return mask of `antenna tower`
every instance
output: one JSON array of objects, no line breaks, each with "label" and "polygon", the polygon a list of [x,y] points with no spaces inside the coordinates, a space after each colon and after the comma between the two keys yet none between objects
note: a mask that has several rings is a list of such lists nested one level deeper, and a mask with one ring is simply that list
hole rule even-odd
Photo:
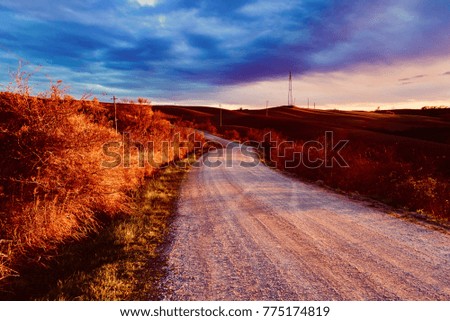
[{"label": "antenna tower", "polygon": [[292,83],[292,72],[289,72],[289,84],[288,101],[288,106],[293,106],[294,102],[293,100]]}]

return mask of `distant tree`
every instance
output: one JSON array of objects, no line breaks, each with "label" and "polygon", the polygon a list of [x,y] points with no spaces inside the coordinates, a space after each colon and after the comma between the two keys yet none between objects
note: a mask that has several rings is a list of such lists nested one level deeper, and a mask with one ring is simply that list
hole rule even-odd
[{"label": "distant tree", "polygon": [[141,97],[139,97],[137,101],[138,101],[138,103],[142,105],[143,104],[150,104],[151,102],[149,99]]}]

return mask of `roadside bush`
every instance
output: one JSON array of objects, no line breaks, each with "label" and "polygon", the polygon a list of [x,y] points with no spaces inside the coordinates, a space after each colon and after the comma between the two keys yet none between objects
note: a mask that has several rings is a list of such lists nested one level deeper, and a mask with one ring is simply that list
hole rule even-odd
[{"label": "roadside bush", "polygon": [[[0,152],[1,220],[0,250],[5,264],[19,265],[42,261],[44,253],[55,249],[61,242],[84,237],[96,228],[98,224],[95,214],[99,212],[110,215],[119,212],[128,212],[126,191],[132,187],[122,171],[108,171],[100,167],[102,155],[100,146],[105,142],[118,139],[118,135],[110,128],[106,127],[97,114],[86,114],[86,108],[101,110],[97,102],[78,102],[63,93],[60,81],[52,85],[49,91],[35,97],[31,96],[26,80],[17,74],[16,86],[0,96],[1,132],[0,141],[3,148]],[[3,278],[7,273],[9,268],[3,265],[0,272]]]},{"label": "roadside bush", "polygon": [[[260,142],[261,155],[269,166],[275,166],[281,170],[293,173],[298,176],[312,182],[319,181],[328,186],[339,190],[364,195],[397,207],[429,214],[448,221],[450,217],[450,179],[446,174],[449,168],[442,166],[442,161],[415,149],[401,144],[395,145],[382,145],[352,138],[341,154],[349,166],[341,167],[335,164],[330,167],[320,166],[314,168],[304,160],[300,162],[299,157],[306,157],[306,142],[299,140],[289,140],[275,130],[268,129],[264,130],[248,129],[245,139]],[[323,150],[311,148],[309,156],[312,160],[317,159],[325,160],[326,155]],[[317,147],[326,145],[323,135],[313,141],[318,143]],[[335,142],[349,138],[344,134],[337,134],[334,138]],[[265,140],[270,131],[273,143],[269,146]],[[267,147],[272,147],[270,155],[267,152]],[[295,163],[299,166],[291,166]]]},{"label": "roadside bush", "polygon": [[[133,149],[131,166],[125,167],[122,163],[112,169],[102,166],[104,160],[103,147],[106,143],[117,142],[119,151],[124,148],[123,135],[115,131],[110,110],[96,100],[76,100],[66,94],[61,81],[52,84],[47,92],[33,96],[28,83],[28,75],[19,69],[14,80],[0,96],[0,214],[0,280],[19,273],[21,269],[34,264],[45,264],[63,243],[83,239],[99,229],[103,220],[119,214],[131,214],[133,210],[131,198],[147,177],[157,169],[148,163],[141,167],[138,163],[137,151]],[[163,118],[162,114],[153,112],[145,100],[141,103],[119,111],[121,130],[126,131],[137,140],[148,141],[172,141],[174,132],[179,132],[187,140],[188,130],[172,124]],[[155,143],[155,153],[161,153],[161,144]],[[169,160],[173,158],[175,153],[170,151]]]}]

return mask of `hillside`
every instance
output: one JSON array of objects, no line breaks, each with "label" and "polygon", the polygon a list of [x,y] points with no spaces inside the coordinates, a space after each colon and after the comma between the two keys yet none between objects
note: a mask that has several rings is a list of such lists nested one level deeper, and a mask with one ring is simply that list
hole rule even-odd
[{"label": "hillside", "polygon": [[[435,217],[450,219],[450,165],[450,109],[398,110],[374,112],[302,109],[304,108],[275,107],[268,110],[223,110],[207,107],[159,106],[154,106],[155,109],[174,119],[182,119],[195,123],[198,128],[214,131],[230,139],[263,141],[264,134],[272,131],[272,148],[270,152],[261,148],[267,164],[292,173],[308,180],[321,182],[333,188],[370,197],[395,206],[431,215],[433,221]],[[303,164],[288,169],[285,162],[294,160],[298,164],[299,153],[303,153],[304,144],[314,140],[317,148],[326,145],[325,136],[326,131],[333,131],[334,143],[340,140],[349,140],[342,153],[349,167],[336,166],[315,168]],[[324,151],[318,148],[312,157],[328,157]],[[292,148],[280,143],[284,141],[292,141]],[[223,127],[219,127],[221,114]]]},{"label": "hillside", "polygon": [[[362,131],[386,134],[395,136],[406,137],[440,143],[450,144],[450,109],[436,110],[398,110],[386,112],[374,112],[306,109],[302,108],[275,107],[268,110],[222,110],[223,124],[225,128],[237,128],[241,127],[261,129],[270,128],[280,131],[289,137],[305,139],[314,139],[325,130],[341,130],[358,132]],[[155,105],[153,109],[158,110],[168,115],[182,119],[202,123],[208,120],[217,127],[219,126],[220,109],[211,107]]]}]

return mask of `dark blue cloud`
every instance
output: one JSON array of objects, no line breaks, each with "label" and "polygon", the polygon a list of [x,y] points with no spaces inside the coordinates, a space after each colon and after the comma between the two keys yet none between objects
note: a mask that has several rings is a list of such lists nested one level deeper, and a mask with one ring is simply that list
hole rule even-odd
[{"label": "dark blue cloud", "polygon": [[406,1],[377,1],[368,3],[355,1],[321,1],[311,3],[309,14],[301,17],[298,21],[295,14],[287,19],[293,19],[294,29],[296,21],[298,29],[307,28],[309,37],[292,44],[268,37],[253,43],[250,47],[254,49],[260,49],[261,54],[243,63],[237,64],[225,78],[230,82],[237,81],[242,82],[282,75],[286,74],[288,69],[300,73],[313,70],[320,71],[336,70],[362,63],[392,63],[403,59],[448,53],[450,48],[450,42],[446,34],[450,27],[450,20],[444,17],[449,15],[448,4],[438,0],[431,6],[427,4],[418,6]]},{"label": "dark blue cloud", "polygon": [[171,53],[171,40],[160,38],[151,38],[149,37],[144,39],[140,39],[133,41],[131,46],[121,47],[109,47],[103,57],[105,65],[122,70],[134,71],[145,70],[151,70],[150,66],[155,63],[159,63],[162,61],[169,61],[174,58]]},{"label": "dark blue cloud", "polygon": [[[15,13],[7,10],[0,10],[0,19],[8,20],[8,30],[14,30],[14,33],[8,33],[11,37],[1,37],[0,44],[2,48],[13,52],[24,60],[35,64],[48,65],[57,65],[72,68],[80,68],[94,62],[97,58],[95,53],[105,49],[110,41],[116,38],[110,31],[99,27],[92,27],[74,22],[50,22],[39,20],[29,20],[22,17],[13,18]],[[0,34],[8,32],[5,30],[0,30]]]},{"label": "dark blue cloud", "polygon": [[159,0],[155,6],[140,6],[137,1],[129,0],[116,1],[96,0],[61,2],[46,0],[28,0],[20,1],[4,0],[0,6],[0,53],[0,65],[9,66],[11,57],[6,58],[6,51],[33,63],[63,68],[73,76],[67,76],[82,85],[83,79],[80,72],[109,76],[90,77],[85,83],[96,82],[99,86],[127,90],[149,88],[150,94],[155,93],[163,97],[175,88],[205,88],[225,84],[236,84],[282,76],[291,70],[296,73],[345,69],[361,63],[392,63],[406,59],[447,54],[450,50],[450,41],[448,35],[450,6],[447,0],[416,1],[402,0],[353,1],[313,0],[294,1],[248,0],[216,0]]},{"label": "dark blue cloud", "polygon": [[220,54],[220,42],[215,38],[211,36],[199,34],[191,33],[193,34],[187,33],[185,37],[187,41],[192,47],[200,50],[208,56],[208,57],[215,56],[223,57],[223,54]]}]

